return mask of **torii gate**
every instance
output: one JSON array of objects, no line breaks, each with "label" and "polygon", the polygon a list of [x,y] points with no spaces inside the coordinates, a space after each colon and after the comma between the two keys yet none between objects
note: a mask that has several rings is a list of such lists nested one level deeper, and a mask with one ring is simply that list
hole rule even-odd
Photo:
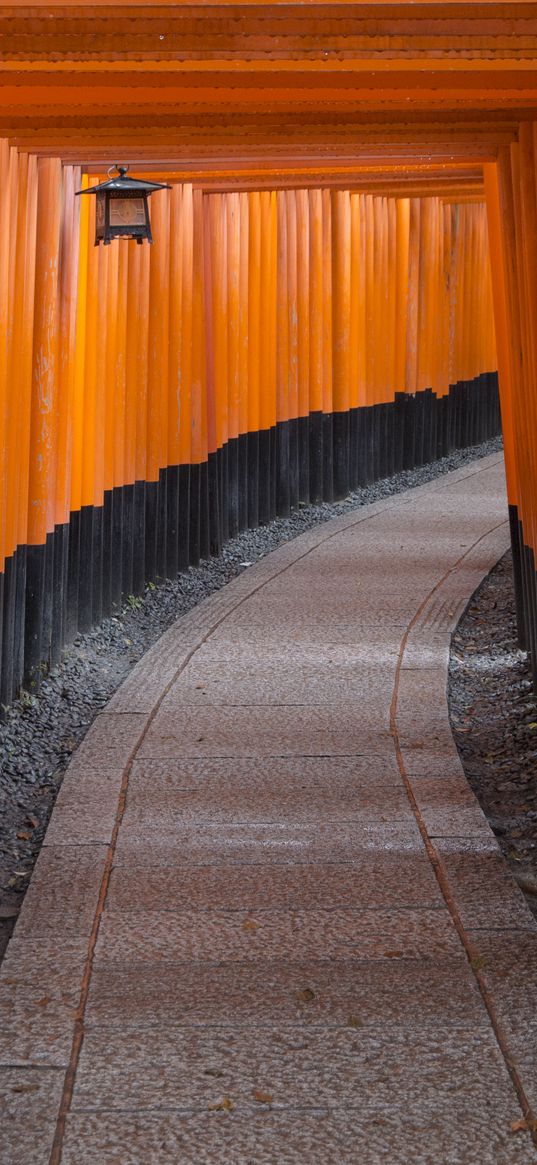
[{"label": "torii gate", "polygon": [[[136,522],[136,483],[156,484],[167,467],[176,469],[163,492],[145,491],[151,529],[159,530],[159,506],[176,527],[186,520],[179,504],[181,466],[189,465],[190,557],[216,546],[234,525],[271,516],[271,498],[263,498],[263,475],[273,455],[258,435],[306,416],[330,417],[332,450],[345,449],[353,411],[433,388],[439,398],[451,385],[494,370],[484,201],[486,198],[505,449],[522,641],[537,659],[535,554],[537,548],[537,196],[536,195],[537,3],[335,2],[39,3],[1,7],[0,398],[3,401],[2,534],[8,615],[4,617],[4,698],[9,699],[24,675],[35,676],[41,659],[55,659],[74,619],[83,627],[109,608],[117,594],[181,563],[180,539],[144,543],[143,569],[138,555],[124,556],[118,578],[100,566],[96,589],[79,566],[95,557],[94,532],[105,557],[114,539],[115,521]],[[73,199],[83,172],[85,183],[103,174],[119,158],[175,185],[169,199],[154,205],[156,235],[162,237],[152,260],[111,247],[109,257],[94,256],[87,207],[80,220]],[[192,516],[192,497],[205,497],[215,473],[210,457],[230,442],[248,435],[256,451],[257,476],[246,490],[253,459],[236,447],[236,502],[230,505],[227,526]],[[28,547],[23,578],[29,597],[21,647],[20,579],[12,565],[19,546]],[[323,469],[337,491],[348,485],[349,454]],[[102,499],[119,487],[135,496],[129,511],[124,493],[118,518]],[[294,486],[280,476],[281,505],[292,504]],[[71,570],[65,529],[80,555]]]}]

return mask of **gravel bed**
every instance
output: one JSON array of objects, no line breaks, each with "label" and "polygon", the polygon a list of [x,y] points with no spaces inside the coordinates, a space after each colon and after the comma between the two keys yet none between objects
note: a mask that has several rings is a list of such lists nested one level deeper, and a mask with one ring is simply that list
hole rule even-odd
[{"label": "gravel bed", "polygon": [[499,437],[477,447],[455,453],[431,465],[402,473],[350,494],[345,500],[334,504],[302,505],[288,518],[279,518],[267,526],[243,532],[225,545],[222,555],[157,586],[150,584],[141,596],[130,596],[123,608],[92,631],[79,637],[65,650],[62,662],[43,682],[38,696],[25,694],[7,711],[5,720],[0,725],[0,801],[2,808],[0,827],[0,958],[12,931],[40,847],[65,768],[93,720],[144,653],[175,620],[263,556],[313,526],[364,505],[427,482],[469,462],[501,449]]},{"label": "gravel bed", "polygon": [[529,906],[537,919],[537,709],[528,657],[517,647],[515,606],[510,551],[485,579],[472,598],[452,638],[448,694],[452,729],[466,776],[487,817],[516,880],[524,891]]}]

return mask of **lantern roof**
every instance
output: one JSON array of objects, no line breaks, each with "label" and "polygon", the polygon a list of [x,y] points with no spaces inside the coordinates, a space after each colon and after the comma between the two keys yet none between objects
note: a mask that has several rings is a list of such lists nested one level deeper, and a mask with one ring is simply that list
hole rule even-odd
[{"label": "lantern roof", "polygon": [[96,194],[104,192],[128,192],[149,195],[153,192],[159,189],[171,189],[170,185],[156,181],[151,182],[141,179],[127,176],[128,167],[119,165],[112,168],[117,170],[117,175],[102,183],[76,192],[78,194]]}]

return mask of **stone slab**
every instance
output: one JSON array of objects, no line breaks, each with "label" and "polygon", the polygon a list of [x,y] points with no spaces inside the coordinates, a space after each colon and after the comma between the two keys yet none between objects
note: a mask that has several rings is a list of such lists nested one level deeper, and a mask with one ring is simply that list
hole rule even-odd
[{"label": "stone slab", "polygon": [[152,797],[151,789],[138,787],[129,800],[121,830],[129,836],[131,830],[147,829],[149,837],[156,830],[164,834],[171,834],[176,827],[218,822],[248,824],[294,822],[354,822],[358,831],[376,823],[413,820],[407,795],[402,783],[397,786],[346,786],[338,780],[335,787],[327,780],[326,788],[309,790],[296,785],[289,790],[282,782],[260,788],[259,782],[250,783],[231,779],[227,784],[222,780],[194,790],[156,789]]},{"label": "stone slab", "polygon": [[76,752],[67,771],[69,776],[72,767],[79,769],[98,768],[106,772],[118,770],[122,771],[132,758],[145,730],[147,723],[147,715],[138,713],[128,712],[114,714],[104,711],[94,721]]},{"label": "stone slab", "polygon": [[273,1111],[324,1109],[344,1113],[350,1109],[359,1110],[364,1118],[389,1113],[396,1094],[401,1110],[416,1116],[444,1109],[455,1120],[468,1114],[473,1104],[480,1113],[492,1116],[497,1105],[507,1124],[515,1105],[506,1068],[490,1026],[484,1022],[465,1035],[459,1027],[439,1026],[436,1032],[416,1030],[410,1043],[406,1027],[391,1028],[389,1043],[375,1027],[352,1027],[353,1016],[345,1027],[303,1031],[298,1024],[273,1031],[255,1026],[236,1031],[231,1027],[128,1029],[117,1046],[107,1030],[89,1031],[83,1044],[72,1105],[73,1110],[208,1112],[223,1095],[229,1098],[239,1112],[257,1107],[256,1093],[272,1097],[265,1105]]},{"label": "stone slab", "polygon": [[524,929],[507,928],[503,930],[483,927],[469,931],[473,947],[479,960],[482,975],[492,998],[496,1015],[504,1033],[513,1059],[521,1074],[524,1087],[532,1106],[537,1109],[537,932],[531,915]]},{"label": "stone slab", "polygon": [[46,845],[55,847],[92,846],[110,843],[115,825],[122,783],[122,773],[115,772],[109,773],[90,767],[76,775],[69,773],[65,784],[61,787],[46,837]]},{"label": "stone slab", "polygon": [[[284,1113],[249,1111],[244,1113],[210,1112],[200,1115],[110,1113],[76,1114],[69,1119],[62,1165],[141,1165],[177,1165],[292,1165],[355,1165],[362,1161],[368,1165],[386,1165],[387,1161],[423,1165],[457,1162],[466,1165],[535,1165],[537,1154],[527,1133],[512,1134],[510,1124],[521,1117],[516,1103],[498,1114],[492,1100],[483,1111],[472,1105],[453,1111],[395,1112],[365,1117],[359,1108],[343,1113],[303,1110]],[[471,1137],[462,1130],[472,1126]]]},{"label": "stone slab", "polygon": [[390,739],[384,712],[378,709],[378,723],[374,728],[372,718],[365,723],[356,705],[351,703],[337,707],[324,706],[284,707],[216,708],[161,710],[152,722],[138,751],[139,758],[218,756],[304,756],[357,755],[379,751],[389,745]]},{"label": "stone slab", "polygon": [[0,1117],[2,1153],[6,1151],[10,1155],[2,1157],[6,1165],[41,1165],[49,1159],[55,1132],[57,1115],[62,1093],[65,1072],[55,1069],[41,1069],[0,1066]]},{"label": "stone slab", "polygon": [[54,935],[29,940],[26,933],[17,934],[17,927],[15,935],[11,940],[2,967],[0,1002],[0,1063],[7,1065],[28,1065],[58,1067],[67,1065],[71,1049],[74,1023],[78,1009],[87,953],[87,943],[77,940],[63,939],[60,944]]},{"label": "stone slab", "polygon": [[288,958],[336,960],[352,957],[358,959],[408,958],[437,959],[441,957],[455,957],[461,949],[459,938],[445,909],[361,910],[334,908],[329,910],[287,910],[259,909],[255,911],[187,911],[167,913],[164,928],[162,912],[145,910],[142,917],[137,911],[106,912],[101,923],[95,954],[95,962],[119,963],[124,966],[143,963],[150,967],[163,963],[176,963],[217,959],[228,962],[269,961],[283,956]]},{"label": "stone slab", "polygon": [[490,827],[462,772],[459,776],[451,777],[447,776],[432,778],[425,777],[414,779],[410,778],[412,789],[420,812],[430,838],[475,836],[487,838],[491,832]]},{"label": "stone slab", "polygon": [[406,1028],[411,1042],[415,1029],[434,1028],[439,1024],[467,1028],[481,1025],[484,1013],[481,997],[466,957],[460,951],[453,957],[419,960],[384,957],[373,961],[353,959],[324,961],[320,959],[231,963],[217,960],[154,966],[149,975],[146,964],[135,967],[99,962],[94,968],[86,1016],[86,1027],[149,1028],[175,1025],[264,1026],[277,1031],[283,1024],[299,1024],[304,1028],[347,1025],[351,1015],[356,1022],[385,1031],[388,1041],[393,1026]]},{"label": "stone slab", "polygon": [[436,838],[435,847],[441,858],[442,865],[464,926],[469,929],[495,926],[500,930],[532,928],[532,916],[523,894],[517,885],[494,839],[490,839],[489,844],[478,848],[473,837]]},{"label": "stone slab", "polygon": [[370,710],[363,700],[364,689],[387,709],[393,685],[393,677],[385,667],[353,663],[319,664],[300,662],[294,665],[282,664],[282,660],[250,661],[242,667],[231,661],[202,660],[199,652],[167,693],[162,705],[163,710],[173,710],[185,705],[193,705],[200,708],[209,705],[260,705],[311,705],[336,704],[356,702],[365,718],[370,717]]},{"label": "stone slab", "polygon": [[411,815],[405,822],[377,823],[357,829],[353,823],[285,823],[248,825],[241,823],[194,826],[182,828],[176,826],[167,835],[160,830],[149,837],[146,830],[122,830],[116,847],[114,862],[116,866],[145,864],[150,867],[169,866],[192,863],[196,865],[210,864],[227,865],[347,862],[363,858],[364,854],[389,853],[423,854],[423,841]]},{"label": "stone slab", "polygon": [[378,791],[383,788],[401,787],[401,778],[394,750],[387,754],[378,752],[370,755],[317,757],[196,758],[188,760],[169,758],[136,760],[133,764],[129,780],[128,806],[149,802],[166,804],[169,798],[172,805],[175,793],[212,791],[216,801],[224,790],[248,788],[262,795],[270,791],[278,799],[285,791],[288,796],[303,794],[312,801],[330,791],[344,800],[347,789]]},{"label": "stone slab", "polygon": [[385,907],[405,908],[422,906],[431,907],[442,905],[441,893],[426,855],[383,853],[345,864],[246,865],[221,867],[217,865],[164,867],[152,869],[145,866],[113,869],[106,907],[116,912],[127,910],[171,911],[225,909],[261,909],[269,905],[275,909],[351,907],[359,909]]}]

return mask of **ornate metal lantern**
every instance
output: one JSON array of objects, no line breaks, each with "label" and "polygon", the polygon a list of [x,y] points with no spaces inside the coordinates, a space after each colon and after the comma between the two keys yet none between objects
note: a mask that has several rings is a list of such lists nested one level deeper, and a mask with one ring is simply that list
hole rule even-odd
[{"label": "ornate metal lantern", "polygon": [[128,167],[117,165],[108,170],[109,176],[116,170],[116,176],[101,184],[77,192],[77,194],[90,194],[96,196],[96,225],[95,246],[102,242],[107,245],[115,238],[135,239],[139,245],[145,240],[153,243],[150,221],[148,199],[153,192],[160,189],[170,189],[170,185],[128,177]]}]

